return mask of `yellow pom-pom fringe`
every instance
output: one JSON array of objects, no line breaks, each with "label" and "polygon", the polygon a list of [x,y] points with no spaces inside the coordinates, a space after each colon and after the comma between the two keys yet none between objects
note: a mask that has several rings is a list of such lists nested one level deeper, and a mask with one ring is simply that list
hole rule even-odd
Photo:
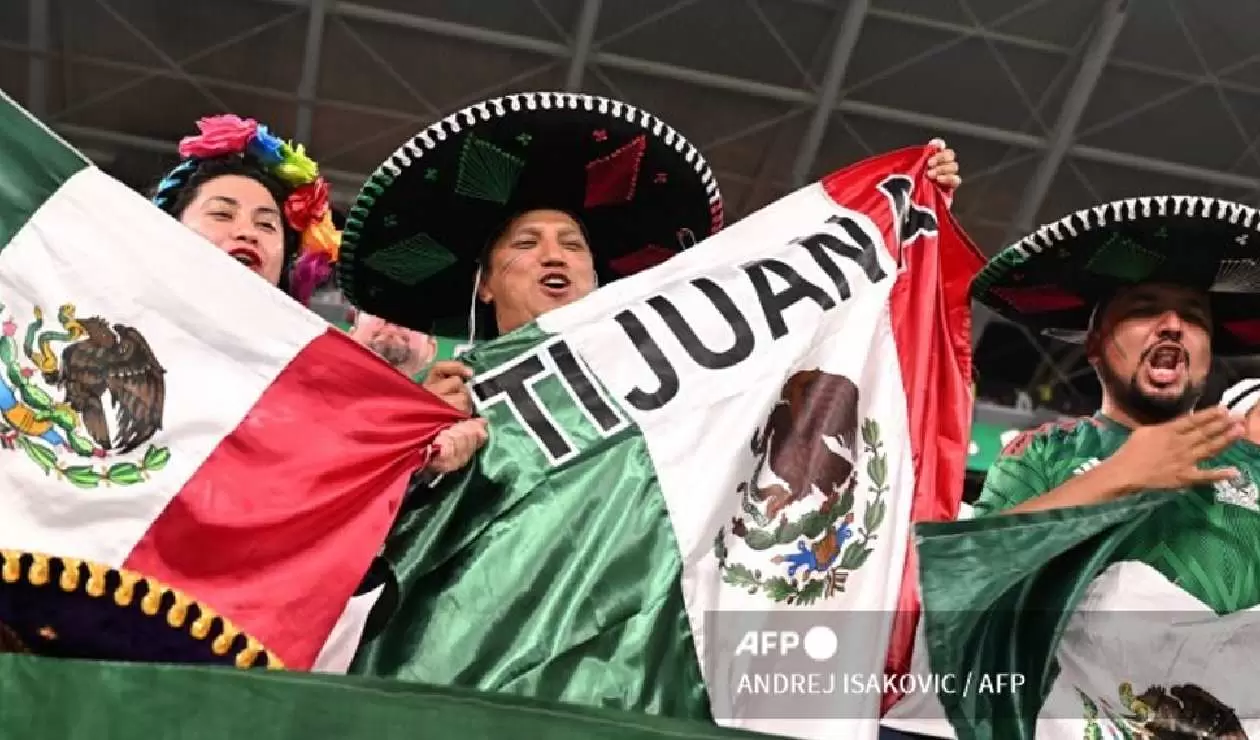
[{"label": "yellow pom-pom fringe", "polygon": [[[283,670],[284,666],[279,657],[228,620],[184,593],[131,571],[110,568],[104,565],[73,558],[61,558],[12,550],[0,550],[0,580],[9,584],[25,581],[35,586],[48,585],[55,563],[62,566],[56,584],[63,591],[73,593],[82,589],[90,598],[101,598],[109,595],[119,607],[127,608],[135,603],[137,587],[143,585],[144,594],[139,603],[140,612],[151,618],[161,617],[172,629],[187,629],[190,636],[197,641],[204,641],[215,635],[209,647],[217,656],[231,657],[236,668],[252,669],[260,656],[265,656],[268,670]],[[109,592],[109,575],[116,576],[117,585]],[[216,635],[213,627],[216,623],[220,626]],[[196,618],[188,621],[195,608]],[[23,569],[25,557],[30,564]]]}]

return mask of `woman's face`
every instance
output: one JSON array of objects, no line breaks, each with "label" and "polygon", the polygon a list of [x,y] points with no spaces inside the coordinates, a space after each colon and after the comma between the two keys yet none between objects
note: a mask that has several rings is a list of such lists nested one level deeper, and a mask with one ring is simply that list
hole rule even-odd
[{"label": "woman's face", "polygon": [[284,264],[284,239],[283,216],[279,206],[265,186],[251,178],[238,175],[224,175],[203,183],[180,216],[181,222],[210,241],[223,251],[274,285],[279,284]]}]

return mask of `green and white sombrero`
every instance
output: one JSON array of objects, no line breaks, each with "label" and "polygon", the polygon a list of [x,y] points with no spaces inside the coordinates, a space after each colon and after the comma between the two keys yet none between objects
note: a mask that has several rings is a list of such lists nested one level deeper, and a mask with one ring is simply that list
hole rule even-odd
[{"label": "green and white sombrero", "polygon": [[723,203],[714,174],[698,150],[674,129],[649,112],[616,100],[577,93],[536,92],[505,95],[472,105],[433,124],[408,140],[367,180],[347,218],[337,269],[338,286],[348,301],[368,313],[415,330],[448,336],[464,334],[480,254],[513,217],[527,210],[544,208],[565,211],[579,219],[588,234],[601,284],[647,269],[716,233],[723,225]]},{"label": "green and white sombrero", "polygon": [[1191,196],[1157,196],[1124,199],[1082,210],[1044,226],[997,254],[972,282],[971,297],[1008,319],[1064,341],[1083,342],[1096,306],[1124,287],[1151,282],[1180,284],[1209,292],[1216,326],[1213,337],[1213,352],[1222,356],[1260,353],[1260,213],[1251,207],[1220,199]]}]

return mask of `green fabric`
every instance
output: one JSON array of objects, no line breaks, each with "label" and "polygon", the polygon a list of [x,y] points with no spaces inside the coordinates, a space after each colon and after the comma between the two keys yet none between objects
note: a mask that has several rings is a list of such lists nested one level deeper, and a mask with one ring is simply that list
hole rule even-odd
[{"label": "green fabric", "polygon": [[1009,433],[1018,433],[1020,429],[992,423],[974,422],[971,429],[971,438],[967,461],[967,471],[982,473],[987,471],[998,458],[1004,446],[1002,436]]},{"label": "green fabric", "polygon": [[[1260,513],[1218,500],[1213,486],[1179,492],[1174,504],[1153,515],[1117,548],[1117,558],[1145,562],[1158,570],[1168,579],[1222,615],[1260,604],[1260,585],[1254,554],[1260,544]],[[1113,454],[1130,435],[1127,429],[1100,414],[1068,424],[1047,426],[1016,439],[990,471],[975,509],[977,516],[1008,509],[1058,487],[1084,468]],[[1242,440],[1205,464],[1209,467],[1234,467],[1243,473],[1245,485],[1260,479],[1260,447]]]},{"label": "green fabric", "polygon": [[1105,505],[982,518],[965,521],[916,525],[916,535],[925,638],[933,674],[982,677],[1021,675],[1026,683],[1018,690],[937,694],[960,740],[1032,740],[1039,711],[1060,670],[1055,657],[1060,637],[1082,596],[1094,578],[1115,560],[1119,546],[1155,512],[1178,494],[1161,492],[1132,496]]},{"label": "green fabric", "polygon": [[977,516],[1000,511],[1016,506],[1051,490],[1072,477],[1081,467],[1108,457],[1115,452],[1127,437],[1127,430],[1099,415],[1047,424],[1023,433],[1009,443],[989,470],[980,496],[974,505]]},{"label": "green fabric", "polygon": [[89,165],[88,161],[59,139],[0,90],[0,249],[9,243],[46,200],[72,176]]},{"label": "green fabric", "polygon": [[[679,583],[682,562],[644,440],[633,425],[603,441],[553,377],[533,386],[567,434],[584,452],[553,469],[520,424],[502,423],[509,410],[502,404],[483,409],[495,432],[473,465],[440,481],[436,488],[414,490],[385,545],[385,557],[395,568],[400,587],[399,606],[382,633],[362,647],[351,670],[356,673],[475,688],[687,718],[711,718]],[[480,373],[512,361],[549,338],[533,325],[479,346],[463,358]]]},{"label": "green fabric", "polygon": [[[1014,440],[991,470],[977,506],[977,520],[916,526],[926,639],[933,672],[992,676],[1015,673],[1027,679],[1020,692],[939,696],[961,740],[997,740],[1033,738],[1034,721],[1060,670],[1055,657],[1063,630],[1092,581],[1112,563],[1138,559],[1222,615],[1260,604],[1260,579],[1256,578],[1254,554],[1260,542],[1260,513],[1217,500],[1216,489],[1209,486],[1191,490],[1150,492],[1101,505],[1013,515],[993,515],[1049,491],[1096,462],[1111,456],[1128,437],[1129,430],[1098,414],[1069,424],[1048,425]],[[1249,482],[1260,478],[1260,448],[1240,441],[1206,464],[1212,467],[1235,466]]]},{"label": "green fabric", "polygon": [[142,738],[196,740],[487,740],[546,738],[550,740],[672,740],[714,738],[769,738],[765,735],[719,728],[708,724],[549,703],[520,698],[376,679],[297,673],[244,672],[229,669],[147,664],[94,663],[0,653],[0,737],[15,740],[93,740]]}]

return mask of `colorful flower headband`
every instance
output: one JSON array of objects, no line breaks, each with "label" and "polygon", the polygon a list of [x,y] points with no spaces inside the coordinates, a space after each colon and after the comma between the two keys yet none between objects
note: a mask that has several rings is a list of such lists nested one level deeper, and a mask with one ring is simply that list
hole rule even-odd
[{"label": "colorful flower headband", "polygon": [[303,145],[286,142],[270,133],[265,125],[231,114],[201,118],[197,123],[201,135],[183,138],[179,145],[180,156],[186,159],[204,159],[235,154],[250,154],[273,175],[294,189],[282,206],[288,224],[302,236],[302,252],[307,253],[322,253],[335,263],[339,249],[340,235],[332,221],[327,180],[319,175],[319,166],[306,155]]},{"label": "colorful flower headband", "polygon": [[319,167],[306,153],[303,145],[284,141],[253,119],[243,118],[232,114],[201,118],[197,123],[200,135],[182,138],[178,152],[185,161],[159,184],[155,202],[162,203],[170,189],[182,184],[184,177],[195,169],[197,161],[236,154],[249,154],[268,172],[293,189],[282,205],[286,223],[300,235],[300,254],[293,268],[292,287],[295,297],[305,305],[316,287],[331,276],[331,265],[338,260],[341,236],[332,221],[328,183],[319,173]]}]

